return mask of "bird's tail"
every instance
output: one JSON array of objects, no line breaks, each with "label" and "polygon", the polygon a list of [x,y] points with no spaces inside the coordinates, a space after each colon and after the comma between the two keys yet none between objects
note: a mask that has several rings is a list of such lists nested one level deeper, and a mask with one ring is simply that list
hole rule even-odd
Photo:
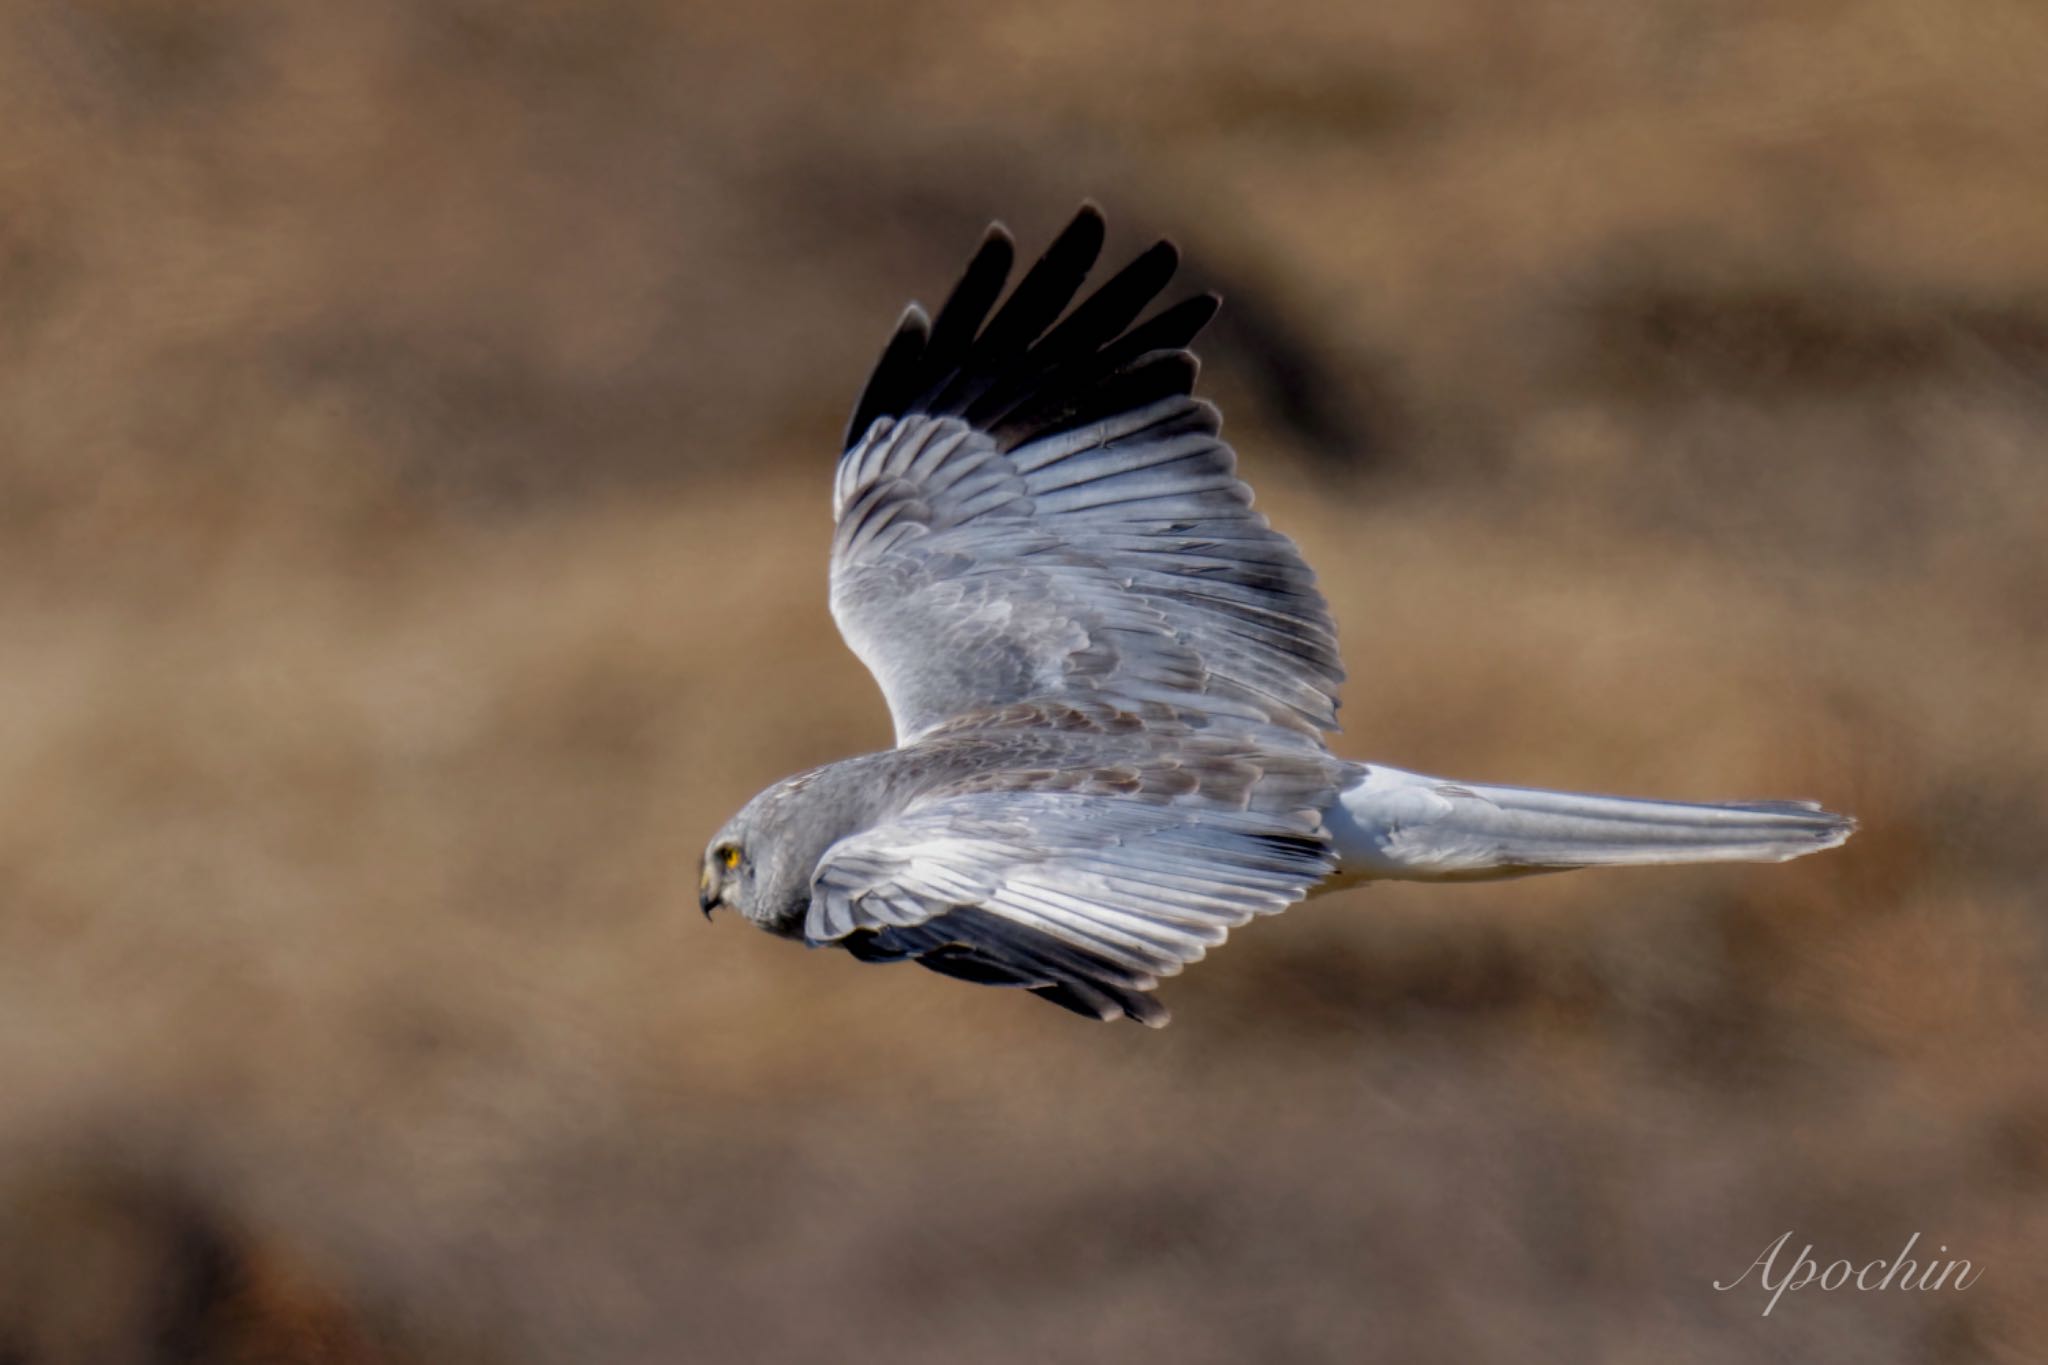
[{"label": "bird's tail", "polygon": [[1762,801],[1700,804],[1453,782],[1372,764],[1345,790],[1325,821],[1341,863],[1331,885],[1379,879],[1449,881],[1505,877],[1591,866],[1786,860],[1842,844],[1855,829],[1855,820],[1804,801]]}]

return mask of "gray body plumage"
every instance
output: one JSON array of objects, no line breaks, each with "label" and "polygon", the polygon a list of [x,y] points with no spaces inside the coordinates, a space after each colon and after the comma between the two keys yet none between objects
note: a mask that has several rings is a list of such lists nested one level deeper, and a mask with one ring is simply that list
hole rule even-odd
[{"label": "gray body plumage", "polygon": [[1101,246],[1101,218],[1086,208],[990,319],[1012,257],[1008,237],[994,229],[936,320],[907,312],[860,402],[835,482],[830,604],[844,636],[883,688],[899,746],[790,777],[761,793],[714,839],[704,867],[704,908],[731,905],[764,929],[874,961],[908,960],[969,981],[1022,987],[1080,1013],[1164,1023],[1166,1012],[1147,992],[1253,915],[1281,910],[1318,890],[1377,877],[1461,879],[1620,863],[1783,859],[1841,842],[1853,823],[1805,803],[1698,805],[1459,784],[1335,758],[1326,747],[1342,675],[1331,616],[1295,546],[1254,512],[1212,406],[1189,396],[1196,368],[1184,348],[1216,306],[1204,295],[1130,326],[1174,269],[1172,248],[1158,245],[1060,319]]},{"label": "gray body plumage", "polygon": [[747,806],[720,837],[763,852],[741,911],[776,934],[843,946],[869,961],[915,957],[936,970],[1035,989],[1088,1012],[1163,1022],[1164,1011],[1144,993],[1252,915],[1285,909],[1330,875],[1336,864],[1322,821],[1349,767],[1312,747],[1264,746],[1242,727],[1194,725],[1163,704],[1138,714],[1107,706],[1027,702],[963,715],[902,747],[833,764],[777,783]]}]

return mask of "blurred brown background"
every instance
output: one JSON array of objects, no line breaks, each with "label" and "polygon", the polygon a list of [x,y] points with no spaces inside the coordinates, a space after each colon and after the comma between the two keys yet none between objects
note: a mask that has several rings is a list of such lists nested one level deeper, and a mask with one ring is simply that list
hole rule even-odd
[{"label": "blurred brown background", "polygon": [[[2048,749],[2048,12],[2021,0],[1599,4],[1434,0],[1245,5],[426,4],[16,3],[0,30],[0,1362],[69,1362],[1254,1361],[2037,1361],[2048,1357],[2048,1148],[2042,788]],[[889,740],[883,705],[827,620],[823,575],[833,443],[868,363],[905,297],[936,301],[990,216],[1034,250],[1085,195],[1106,205],[1118,254],[1170,232],[1229,304],[1202,352],[1249,477],[1325,578],[1352,664],[1342,751],[1463,777],[1687,796],[1816,796],[1865,820],[1848,849],[1787,867],[1638,872],[1348,894],[1257,926],[1166,990],[1174,1028],[1095,1027],[1018,996],[806,952],[695,913],[696,860],[711,829],[768,779]],[[1823,1260],[1889,1258],[1912,1232],[1983,1268],[1971,1290],[1921,1294],[1713,1292],[1789,1228]]]}]

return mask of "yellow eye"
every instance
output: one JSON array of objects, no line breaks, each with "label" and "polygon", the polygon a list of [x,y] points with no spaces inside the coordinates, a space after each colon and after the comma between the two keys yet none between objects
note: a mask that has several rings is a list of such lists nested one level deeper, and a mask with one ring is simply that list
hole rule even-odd
[{"label": "yellow eye", "polygon": [[737,867],[742,859],[738,846],[728,845],[720,851],[720,858],[724,866],[728,869],[733,869]]}]

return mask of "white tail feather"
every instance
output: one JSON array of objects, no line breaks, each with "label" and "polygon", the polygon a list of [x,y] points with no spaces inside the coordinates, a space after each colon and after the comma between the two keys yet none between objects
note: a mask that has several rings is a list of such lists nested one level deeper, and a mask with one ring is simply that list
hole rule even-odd
[{"label": "white tail feather", "polygon": [[1341,863],[1325,889],[1374,879],[1463,880],[1505,877],[1591,866],[1786,860],[1839,845],[1855,830],[1855,821],[1808,802],[1774,801],[1700,804],[1453,782],[1373,764],[1342,795],[1325,820]]}]

